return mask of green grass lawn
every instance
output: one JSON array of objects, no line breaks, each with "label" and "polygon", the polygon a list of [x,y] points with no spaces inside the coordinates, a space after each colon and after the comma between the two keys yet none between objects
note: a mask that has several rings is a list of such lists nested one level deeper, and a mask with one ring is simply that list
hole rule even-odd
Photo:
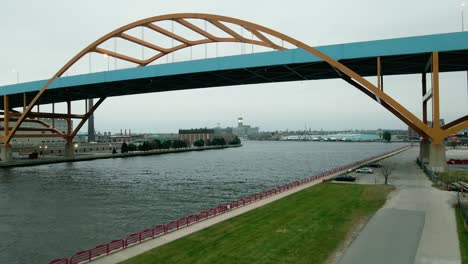
[{"label": "green grass lawn", "polygon": [[459,181],[463,181],[468,182],[468,171],[450,171],[452,172],[448,172],[438,173],[439,179],[444,182],[448,184],[449,183],[457,182]]},{"label": "green grass lawn", "polygon": [[462,216],[461,211],[459,207],[456,208],[456,212],[458,235],[459,239],[461,256],[462,260],[462,264],[468,264],[468,232],[465,231]]},{"label": "green grass lawn", "polygon": [[123,262],[127,264],[134,263],[245,263],[323,263],[340,245],[358,221],[369,218],[384,204],[387,195],[393,187],[376,185],[334,184],[322,184],[307,189],[262,207],[167,244]]}]

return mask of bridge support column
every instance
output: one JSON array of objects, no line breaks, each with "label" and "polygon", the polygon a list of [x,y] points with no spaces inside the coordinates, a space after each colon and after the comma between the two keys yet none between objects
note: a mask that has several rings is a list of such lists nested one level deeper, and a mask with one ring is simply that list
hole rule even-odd
[{"label": "bridge support column", "polygon": [[75,150],[73,142],[67,142],[65,145],[65,149],[64,154],[65,158],[74,158],[75,156]]},{"label": "bridge support column", "polygon": [[429,168],[434,172],[444,172],[447,170],[445,145],[442,142],[438,143],[433,142],[430,146],[429,157]]},{"label": "bridge support column", "polygon": [[420,143],[420,148],[419,159],[422,163],[426,164],[429,163],[429,156],[431,145],[431,143],[426,139],[422,139]]},{"label": "bridge support column", "polygon": [[13,160],[13,156],[12,149],[10,144],[5,144],[7,145],[2,145],[1,150],[0,157],[2,161],[6,162],[11,161]]}]

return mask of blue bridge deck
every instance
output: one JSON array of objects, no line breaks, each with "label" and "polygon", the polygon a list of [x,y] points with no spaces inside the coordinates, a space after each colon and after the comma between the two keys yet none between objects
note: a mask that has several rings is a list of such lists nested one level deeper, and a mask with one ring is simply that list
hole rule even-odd
[{"label": "blue bridge deck", "polygon": [[[223,86],[277,82],[339,78],[337,74],[327,63],[301,49],[284,50],[189,61],[94,73],[60,78],[56,80],[40,99],[40,104],[64,102],[68,98],[75,100],[156,92]],[[422,72],[429,58],[432,51],[440,51],[440,71],[444,72],[468,70],[468,32],[432,35],[342,44],[315,47],[319,50],[339,61],[363,76],[376,76],[377,68],[376,57],[381,57],[382,75],[414,74]],[[0,95],[10,95],[10,106],[15,107],[23,106],[23,92],[29,101],[42,87],[47,80],[38,81],[4,86],[0,87]]]}]

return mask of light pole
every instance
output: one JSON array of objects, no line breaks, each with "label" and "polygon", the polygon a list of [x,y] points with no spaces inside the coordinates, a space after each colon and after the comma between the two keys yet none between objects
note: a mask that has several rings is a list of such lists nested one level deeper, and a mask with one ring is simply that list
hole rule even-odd
[{"label": "light pole", "polygon": [[92,53],[89,53],[88,57],[89,61],[89,73],[93,72],[92,71]]},{"label": "light pole", "polygon": [[[117,38],[114,38],[114,53],[117,53]],[[114,57],[114,70],[117,70],[117,58]]]},{"label": "light pole", "polygon": [[109,55],[108,54],[104,54],[104,57],[107,58],[107,70],[108,72],[110,67],[109,64],[110,66],[109,61]]},{"label": "light pole", "polygon": [[[141,40],[144,41],[144,27],[141,27]],[[143,61],[144,59],[144,54],[145,48],[142,44],[141,46],[142,46],[141,55]]]},{"label": "light pole", "polygon": [[17,69],[12,69],[11,71],[12,73],[16,73],[16,80],[18,84],[19,82],[19,71],[15,70]]},{"label": "light pole", "polygon": [[465,4],[463,1],[461,4],[461,9],[460,7],[461,11],[461,18],[462,28],[462,32],[464,32],[464,8]]}]

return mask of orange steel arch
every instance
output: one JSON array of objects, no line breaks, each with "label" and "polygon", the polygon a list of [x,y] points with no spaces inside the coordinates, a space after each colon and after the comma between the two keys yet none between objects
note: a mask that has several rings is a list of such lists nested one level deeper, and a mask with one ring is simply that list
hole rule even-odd
[{"label": "orange steel arch", "polygon": [[[281,45],[275,44],[271,36],[287,42],[295,47],[303,49],[325,61],[345,80],[381,104],[406,124],[414,129],[422,136],[439,143],[456,129],[468,126],[466,118],[453,124],[453,126],[442,128],[438,126],[430,127],[379,88],[344,65],[312,47],[291,37],[263,26],[246,21],[229,17],[209,14],[193,13],[181,13],[157,16],[137,21],[117,29],[103,36],[85,48],[64,65],[41,89],[20,115],[11,130],[5,130],[5,135],[0,137],[4,144],[8,144],[23,121],[28,117],[32,108],[52,82],[63,75],[67,70],[88,53],[94,52],[104,54],[122,60],[134,63],[141,67],[145,66],[166,55],[181,49],[197,45],[219,42],[230,42],[245,43],[267,47],[278,50],[286,49]],[[112,38],[120,38],[159,52],[155,55],[145,60],[101,48],[98,46]],[[129,30],[138,27],[146,27],[181,43],[175,47],[165,48],[125,33]],[[161,21],[174,21],[204,37],[194,42],[154,24]],[[206,21],[231,37],[218,37],[188,21],[187,19],[194,19]],[[246,38],[236,32],[224,23],[229,23],[242,27],[256,37],[256,40]],[[69,132],[66,138],[69,144],[78,131],[76,129],[73,133]],[[94,109],[90,109],[90,113],[86,114],[78,127],[82,126]]]}]

